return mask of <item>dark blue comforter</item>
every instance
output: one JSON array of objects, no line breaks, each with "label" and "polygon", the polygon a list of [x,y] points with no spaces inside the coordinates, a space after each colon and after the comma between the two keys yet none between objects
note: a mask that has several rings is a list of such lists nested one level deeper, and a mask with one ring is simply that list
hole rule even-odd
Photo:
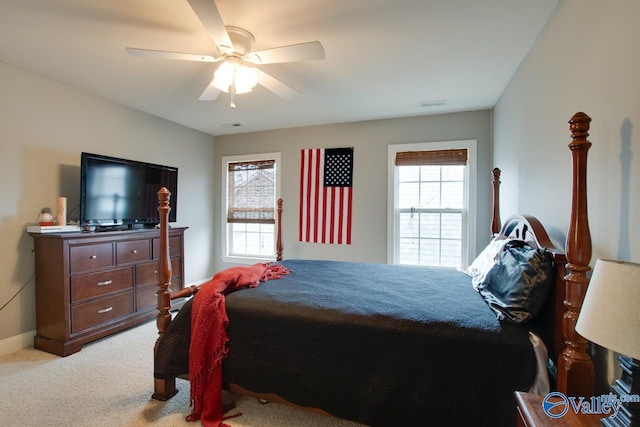
[{"label": "dark blue comforter", "polygon": [[[320,408],[336,416],[375,426],[512,426],[516,418],[513,390],[528,390],[535,377],[535,357],[525,327],[500,323],[481,297],[473,288],[469,276],[453,270],[328,261],[290,260],[281,263],[293,270],[289,276],[227,295],[229,354],[223,365],[223,380],[255,392],[270,392],[298,405]],[[159,343],[155,372],[158,379],[187,373],[191,306],[187,302]]]}]

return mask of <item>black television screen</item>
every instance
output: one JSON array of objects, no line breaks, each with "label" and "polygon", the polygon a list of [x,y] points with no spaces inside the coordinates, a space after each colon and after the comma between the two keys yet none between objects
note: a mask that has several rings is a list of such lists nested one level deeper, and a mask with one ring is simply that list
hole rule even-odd
[{"label": "black television screen", "polygon": [[177,214],[177,180],[178,168],[82,152],[81,157],[81,171],[80,222],[82,226],[110,227],[117,226],[153,226],[159,223],[158,202],[157,193],[164,186],[171,192],[171,209],[168,220],[175,223]]}]

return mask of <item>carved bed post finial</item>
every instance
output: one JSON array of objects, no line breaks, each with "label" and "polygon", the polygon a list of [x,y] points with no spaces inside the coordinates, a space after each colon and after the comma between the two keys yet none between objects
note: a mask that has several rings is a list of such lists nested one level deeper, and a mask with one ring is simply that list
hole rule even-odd
[{"label": "carved bed post finial", "polygon": [[591,144],[586,138],[589,136],[588,130],[589,131],[591,119],[588,115],[582,112],[576,112],[572,117],[568,123],[569,123],[570,130],[573,141],[569,146],[571,150],[571,145],[575,143],[586,143],[590,148]]},{"label": "carved bed post finial", "polygon": [[499,168],[495,168],[492,170],[493,180],[492,178],[493,192],[492,216],[491,229],[492,235],[500,234],[501,226],[500,211],[499,192],[501,171]]},{"label": "carved bed post finial", "polygon": [[586,181],[587,153],[592,144],[587,139],[591,118],[584,113],[580,112],[574,115],[569,122],[572,140],[569,146],[572,156],[573,172],[571,218],[566,240],[566,252],[567,262],[565,313],[563,317],[563,330],[565,344],[558,361],[558,390],[570,396],[592,396],[594,392],[594,369],[592,361],[586,351],[588,342],[574,330],[589,282],[587,275],[592,254],[592,244],[588,221]]},{"label": "carved bed post finial", "polygon": [[281,197],[277,202],[277,232],[276,261],[282,261],[283,257],[283,251],[282,228],[282,224],[281,224],[283,205],[283,200]]}]

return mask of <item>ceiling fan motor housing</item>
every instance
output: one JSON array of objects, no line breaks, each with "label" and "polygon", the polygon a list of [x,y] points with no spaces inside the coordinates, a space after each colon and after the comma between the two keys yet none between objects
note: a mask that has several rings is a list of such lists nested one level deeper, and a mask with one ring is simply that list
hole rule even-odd
[{"label": "ceiling fan motor housing", "polygon": [[233,46],[219,46],[222,54],[228,55],[232,55],[236,54],[240,56],[243,56],[251,52],[255,41],[254,36],[248,31],[239,27],[231,26],[225,26],[226,29]]}]

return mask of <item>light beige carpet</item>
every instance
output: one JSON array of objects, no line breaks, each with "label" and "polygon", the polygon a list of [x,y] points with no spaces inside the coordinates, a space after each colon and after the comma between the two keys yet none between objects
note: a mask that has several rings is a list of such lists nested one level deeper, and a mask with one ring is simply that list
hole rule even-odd
[{"label": "light beige carpet", "polygon": [[[190,413],[189,398],[189,382],[178,379],[179,393],[167,402],[156,401],[150,397],[153,391],[152,364],[152,350],[156,335],[155,321],[151,322],[84,346],[79,353],[63,358],[31,348],[0,357],[0,426],[40,427],[55,426],[65,427],[106,426],[199,426],[200,423],[186,422],[185,417]],[[358,427],[362,425],[334,418],[310,413],[275,404],[261,404],[254,399],[237,396],[225,392],[225,401],[235,400],[238,406],[233,412],[240,411],[243,416],[226,421],[230,426],[238,427]]]}]

